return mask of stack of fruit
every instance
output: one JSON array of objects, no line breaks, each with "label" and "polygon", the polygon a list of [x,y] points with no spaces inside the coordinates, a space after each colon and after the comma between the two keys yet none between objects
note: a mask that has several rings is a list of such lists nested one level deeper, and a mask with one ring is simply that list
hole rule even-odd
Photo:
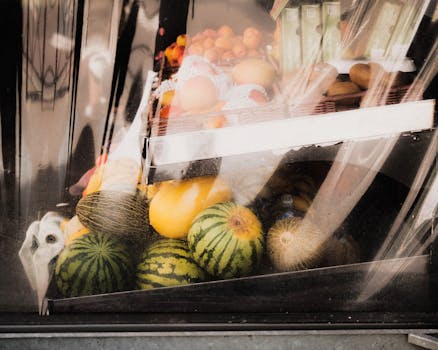
[{"label": "stack of fruit", "polygon": [[263,34],[256,27],[248,27],[240,34],[236,34],[232,28],[226,24],[216,30],[208,28],[192,37],[188,46],[188,54],[203,56],[213,63],[223,62],[224,63],[231,60],[252,57],[262,57]]},{"label": "stack of fruit", "polygon": [[264,239],[260,222],[251,210],[232,201],[231,190],[222,179],[214,177],[203,177],[180,181],[169,181],[149,186],[139,186],[133,191],[128,191],[124,185],[120,186],[123,190],[108,189],[105,180],[106,169],[112,162],[108,162],[99,173],[103,180],[90,182],[76,208],[76,216],[65,225],[65,234],[69,234],[67,245],[58,258],[55,276],[59,291],[64,297],[71,297],[120,291],[132,289],[136,286],[141,289],[170,286],[199,282],[217,278],[228,278],[246,276],[256,271],[263,255]]},{"label": "stack of fruit", "polygon": [[[270,63],[260,58],[249,58],[243,59],[234,66],[230,74],[225,72],[221,67],[200,56],[192,55],[185,58],[176,76],[170,81],[165,81],[156,92],[160,102],[160,110],[159,114],[161,118],[204,115],[210,113],[223,114],[221,120],[226,121],[226,113],[219,112],[259,106],[268,102],[276,76],[276,70]],[[183,127],[184,122],[180,121]]]},{"label": "stack of fruit", "polygon": [[[335,262],[344,263],[359,260],[355,243],[350,237],[341,242],[325,236],[320,228],[313,224],[310,204],[316,190],[311,179],[301,176],[290,177],[289,182],[282,179],[270,185],[270,193],[283,194],[279,197],[258,197],[261,202],[271,201],[265,213],[255,201],[248,207],[238,203],[229,183],[220,177],[208,176],[169,181],[146,186],[138,184],[139,174],[126,160],[112,160],[97,168],[76,208],[76,215],[63,227],[67,236],[67,245],[58,258],[55,276],[59,291],[64,297],[71,297],[128,290],[167,287],[220,279],[236,278],[260,273],[262,262],[265,256],[275,271],[289,271],[320,266],[331,256],[337,257],[336,251],[342,251],[347,258]],[[123,164],[123,171],[112,172]]]},{"label": "stack of fruit", "polygon": [[395,91],[397,94],[403,86],[409,84],[411,80],[410,74],[401,72],[387,72],[380,63],[372,62],[367,63],[355,63],[351,65],[348,74],[339,74],[338,70],[332,65],[327,63],[317,63],[296,69],[282,76],[280,86],[281,94],[284,100],[291,104],[301,103],[311,105],[332,101],[336,102],[337,110],[341,110],[357,108],[361,105],[383,105],[389,103],[398,103],[400,100],[400,96],[393,97],[391,93]]},{"label": "stack of fruit", "polygon": [[[166,49],[165,55],[169,66],[179,68],[177,76],[172,78],[177,82],[177,86],[172,86],[172,92],[162,88],[160,115],[161,119],[173,116],[194,115],[256,107],[271,100],[276,100],[304,108],[308,114],[313,114],[316,104],[334,106],[324,110],[333,112],[335,103],[337,110],[353,109],[360,106],[381,105],[400,102],[403,91],[399,91],[401,86],[410,84],[411,77],[407,73],[397,72],[388,72],[378,63],[374,62],[353,64],[348,74],[340,74],[334,66],[328,63],[314,63],[301,66],[282,75],[278,72],[278,63],[270,47],[274,47],[278,38],[278,28],[272,37],[274,42],[268,42],[267,36],[255,27],[249,27],[237,34],[230,26],[224,25],[217,29],[208,28],[192,36],[180,35],[174,43]],[[230,124],[226,113],[210,122],[206,122],[201,126],[220,127]],[[183,79],[187,72],[191,72],[193,80]],[[192,73],[197,70],[197,77]]]},{"label": "stack of fruit", "polygon": [[192,36],[182,34],[177,37],[176,41],[167,47],[164,53],[166,60],[166,66],[171,68],[180,67],[183,61],[184,56],[192,55],[203,56],[212,63],[226,64],[237,59],[248,58],[259,58],[263,55],[262,48],[264,41],[263,34],[256,27],[248,27],[240,34],[235,34],[234,30],[228,25],[224,25],[216,30],[208,28],[203,31]]},{"label": "stack of fruit", "polygon": [[92,174],[76,208],[76,215],[64,225],[64,231],[66,246],[59,256],[55,272],[55,276],[58,288],[61,294],[67,297],[114,292],[132,289],[134,284],[135,260],[132,253],[133,248],[152,238],[148,228],[148,204],[146,194],[142,187],[138,185],[141,175],[140,169],[136,161],[126,158],[110,160],[101,162],[92,170]]},{"label": "stack of fruit", "polygon": [[173,68],[175,67],[179,67],[182,63],[187,43],[187,36],[184,34],[182,34],[177,37],[176,41],[166,48],[164,55],[166,59],[166,65]]},{"label": "stack of fruit", "polygon": [[392,88],[398,89],[404,85],[409,84],[411,79],[409,73],[397,72],[387,72],[379,63],[373,62],[367,63],[357,63],[351,66],[348,76],[341,76],[327,89],[327,96],[336,100],[338,106],[353,107],[360,104],[367,105],[380,105],[388,103],[397,103],[401,101],[398,95],[395,100],[388,101],[391,97]]},{"label": "stack of fruit", "polygon": [[165,51],[165,56],[168,67],[178,68],[177,74],[164,75],[168,80],[162,81],[155,95],[159,100],[159,117],[164,118],[212,113],[219,113],[218,116],[201,123],[201,127],[214,128],[221,127],[227,124],[227,115],[219,115],[221,111],[258,106],[267,102],[272,93],[272,89],[276,76],[276,68],[264,58],[263,47],[265,39],[261,31],[254,27],[246,27],[239,35],[228,25],[224,25],[216,30],[208,28],[192,36],[184,35],[178,36],[175,43],[171,44]]}]

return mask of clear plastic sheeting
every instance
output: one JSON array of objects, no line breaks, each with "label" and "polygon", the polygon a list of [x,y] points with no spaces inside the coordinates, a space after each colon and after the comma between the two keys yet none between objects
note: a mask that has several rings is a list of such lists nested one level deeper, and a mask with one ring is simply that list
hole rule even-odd
[{"label": "clear plastic sheeting", "polygon": [[[16,86],[19,107],[11,114],[2,113],[0,200],[3,223],[11,212],[15,221],[0,233],[8,238],[10,229],[17,233],[5,246],[13,265],[8,281],[18,278],[19,297],[1,289],[9,303],[4,309],[38,309],[41,314],[74,313],[254,313],[294,315],[333,313],[437,313],[435,257],[438,203],[436,95],[437,51],[437,2],[433,0],[324,1],[224,1],[203,0],[178,2],[187,12],[172,12],[171,1],[111,2],[112,8],[97,0],[89,0],[82,4],[71,2],[74,16],[64,20],[69,33],[61,33],[46,13],[68,5],[36,2],[23,3],[23,54],[20,81]],[[65,81],[71,82],[61,93],[37,74],[26,70],[35,61],[46,67],[70,66]],[[44,33],[57,45],[35,49],[42,33],[29,29],[43,27],[37,13],[45,18]],[[12,141],[4,129],[12,123],[18,132]],[[7,172],[11,157],[16,159],[13,179]],[[29,86],[40,87],[41,93],[29,95]],[[7,208],[7,198],[17,201],[12,208]],[[20,145],[12,152],[11,143]]]},{"label": "clear plastic sheeting", "polygon": [[[419,100],[436,73],[433,42],[428,51],[430,57],[421,57],[426,61],[414,60],[408,54],[408,50],[414,51],[413,41],[427,10],[432,11],[434,5],[428,0],[420,1],[414,4],[404,1],[381,1],[354,2],[342,1],[288,2],[276,1],[270,17],[259,3],[247,11],[245,21],[232,20],[243,9],[243,2],[206,4],[202,1],[195,8],[196,15],[189,22],[187,34],[180,35],[163,53],[163,73],[155,95],[159,104],[154,121],[153,135],[198,130],[232,127],[251,120],[255,122],[285,118],[284,114],[277,110],[281,106],[286,112],[286,117],[321,114]],[[204,23],[207,9],[219,14],[219,22]],[[245,111],[259,110],[250,113],[250,117],[245,117]],[[221,19],[230,17],[229,23]]]}]

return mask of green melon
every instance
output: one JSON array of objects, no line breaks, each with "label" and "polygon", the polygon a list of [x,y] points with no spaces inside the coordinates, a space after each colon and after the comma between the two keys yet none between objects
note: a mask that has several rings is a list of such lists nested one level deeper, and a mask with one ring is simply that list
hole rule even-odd
[{"label": "green melon", "polygon": [[212,275],[219,278],[229,278],[245,276],[249,275],[255,271],[259,265],[262,259],[264,243],[264,238],[260,222],[251,210],[233,202],[215,204],[201,212],[194,220],[188,234],[188,244],[195,260],[199,265]]},{"label": "green melon", "polygon": [[55,278],[58,289],[63,296],[68,297],[72,297],[97,294],[109,293],[131,289],[133,284],[134,274],[134,266],[128,248],[117,237],[106,234],[96,233],[90,233],[75,240],[67,247],[62,251],[58,258],[55,271]]},{"label": "green melon", "polygon": [[140,262],[137,267],[136,279],[138,288],[143,289],[150,289],[160,287],[164,287],[180,285],[205,281],[208,279],[208,274],[195,263],[186,242],[186,241],[174,239],[163,239],[152,244],[146,249]]},{"label": "green melon", "polygon": [[134,193],[104,190],[91,193],[82,198],[78,203],[76,209],[76,213],[81,223],[93,232],[104,232],[109,234],[126,235],[145,235],[148,231],[149,224],[148,221],[148,203],[146,198],[138,192]]},{"label": "green melon", "polygon": [[326,245],[327,235],[308,218],[304,219],[300,217],[286,217],[276,222],[269,230],[267,236],[267,254],[273,265],[278,271],[292,271],[313,268],[319,265],[326,249]]}]

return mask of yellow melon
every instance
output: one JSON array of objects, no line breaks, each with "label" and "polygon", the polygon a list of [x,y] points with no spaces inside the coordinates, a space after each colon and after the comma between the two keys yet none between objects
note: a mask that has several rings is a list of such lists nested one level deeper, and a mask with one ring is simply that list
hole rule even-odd
[{"label": "yellow melon", "polygon": [[222,179],[215,177],[200,177],[192,179],[177,181],[170,181],[161,183],[158,191],[153,197],[150,203],[149,212],[149,219],[152,226],[160,235],[170,238],[182,238],[186,237],[189,229],[194,218],[204,209],[214,204],[228,201],[232,198],[232,194],[228,185]]}]

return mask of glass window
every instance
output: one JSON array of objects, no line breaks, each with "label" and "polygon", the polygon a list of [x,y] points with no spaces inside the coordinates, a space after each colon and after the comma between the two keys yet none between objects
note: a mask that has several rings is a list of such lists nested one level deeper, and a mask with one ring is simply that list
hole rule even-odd
[{"label": "glass window", "polygon": [[[29,1],[8,9],[13,21],[2,91],[0,168],[2,276],[0,310],[8,314],[3,322],[76,323],[90,316],[89,323],[132,324],[146,322],[152,324],[231,322],[317,324],[361,324],[387,321],[394,325],[431,324],[437,321],[435,241],[438,208],[438,134],[436,129],[437,5],[435,0],[408,1],[402,0],[352,1],[218,1],[214,0],[119,2],[90,0],[83,2]],[[50,317],[31,318],[39,313]]]}]

